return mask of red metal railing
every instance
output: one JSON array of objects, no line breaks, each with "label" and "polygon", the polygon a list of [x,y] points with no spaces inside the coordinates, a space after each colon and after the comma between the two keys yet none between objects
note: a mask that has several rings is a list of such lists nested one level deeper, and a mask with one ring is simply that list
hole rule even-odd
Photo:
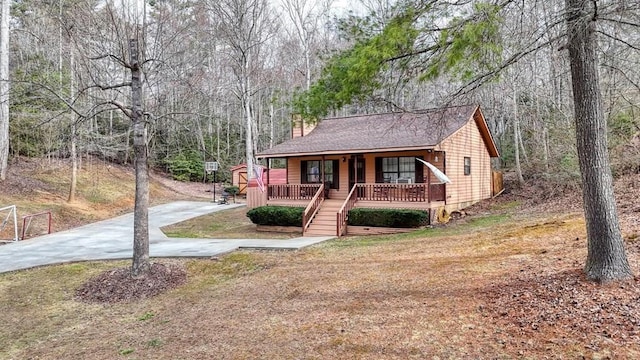
[{"label": "red metal railing", "polygon": [[345,201],[340,209],[337,213],[336,230],[336,235],[340,237],[340,236],[344,235],[344,231],[345,231],[348,218],[348,214],[350,210],[354,207],[357,200],[356,191],[358,183],[352,188]]},{"label": "red metal railing", "polygon": [[302,232],[303,236],[310,225],[313,218],[319,209],[321,205],[324,200],[324,184],[321,184],[310,202],[305,209],[303,215],[302,228]]},{"label": "red metal railing", "polygon": [[[51,211],[45,211],[39,213],[27,215],[23,216],[22,220],[23,220],[22,224],[21,239],[24,240],[26,235],[26,231],[30,224],[33,217],[44,215],[47,215],[47,234],[50,234],[51,232],[52,218]],[[29,221],[27,224],[27,219],[29,219]]]}]

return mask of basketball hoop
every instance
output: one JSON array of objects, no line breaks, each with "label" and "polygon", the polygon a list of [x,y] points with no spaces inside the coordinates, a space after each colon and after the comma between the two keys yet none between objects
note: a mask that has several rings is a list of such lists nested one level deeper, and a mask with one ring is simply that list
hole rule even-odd
[{"label": "basketball hoop", "polygon": [[210,173],[214,172],[218,171],[218,162],[205,162],[205,172],[206,170],[207,174],[212,174]]},{"label": "basketball hoop", "polygon": [[216,200],[216,173],[218,170],[219,163],[215,161],[213,162],[205,162],[205,170],[207,174],[211,174],[212,173],[214,174],[213,185],[213,201],[215,204]]}]

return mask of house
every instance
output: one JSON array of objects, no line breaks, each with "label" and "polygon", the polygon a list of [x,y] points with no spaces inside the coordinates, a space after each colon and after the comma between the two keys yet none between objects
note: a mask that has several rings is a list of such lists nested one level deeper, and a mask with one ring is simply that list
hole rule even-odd
[{"label": "house", "polygon": [[[286,159],[287,176],[286,184],[274,185],[266,179],[265,191],[248,198],[248,207],[264,205],[306,206],[302,227],[304,235],[344,235],[346,230],[346,216],[352,207],[421,209],[429,211],[442,208],[452,212],[493,196],[491,158],[500,156],[479,106],[458,106],[411,112],[375,114],[324,119],[314,127],[307,124],[294,123],[291,139],[258,154],[258,159],[266,159],[269,165],[274,158]],[[445,184],[417,158],[428,162],[447,175],[451,182]],[[250,191],[260,191],[254,187]]]}]

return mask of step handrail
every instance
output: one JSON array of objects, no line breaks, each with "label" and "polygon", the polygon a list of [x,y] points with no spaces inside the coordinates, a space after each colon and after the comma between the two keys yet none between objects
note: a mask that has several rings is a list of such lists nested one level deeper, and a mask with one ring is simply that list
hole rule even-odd
[{"label": "step handrail", "polygon": [[346,229],[346,224],[348,219],[348,215],[349,211],[353,208],[357,200],[356,195],[355,197],[357,184],[354,184],[345,201],[340,209],[336,215],[336,235],[339,237],[343,236]]},{"label": "step handrail", "polygon": [[304,235],[311,223],[313,218],[319,210],[324,199],[324,184],[321,184],[319,188],[310,202],[305,209],[303,214],[302,227],[302,235]]}]

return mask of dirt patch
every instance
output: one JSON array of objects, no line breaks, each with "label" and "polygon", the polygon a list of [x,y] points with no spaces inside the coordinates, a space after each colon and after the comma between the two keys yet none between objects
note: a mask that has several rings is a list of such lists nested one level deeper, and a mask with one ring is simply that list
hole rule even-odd
[{"label": "dirt patch", "polygon": [[[175,180],[166,174],[154,171],[153,170],[150,174],[151,179],[156,182],[180,195],[197,199],[206,199],[213,200],[213,184],[201,182],[183,182]],[[216,184],[216,192],[218,195],[222,193],[222,184]]]},{"label": "dirt patch", "polygon": [[186,282],[186,271],[183,266],[174,264],[167,264],[153,263],[148,274],[142,277],[135,278],[131,276],[130,268],[119,268],[106,271],[92,278],[76,290],[76,298],[84,302],[91,303],[104,303],[127,302],[148,298],[159,294],[171,289],[178,287]]}]

